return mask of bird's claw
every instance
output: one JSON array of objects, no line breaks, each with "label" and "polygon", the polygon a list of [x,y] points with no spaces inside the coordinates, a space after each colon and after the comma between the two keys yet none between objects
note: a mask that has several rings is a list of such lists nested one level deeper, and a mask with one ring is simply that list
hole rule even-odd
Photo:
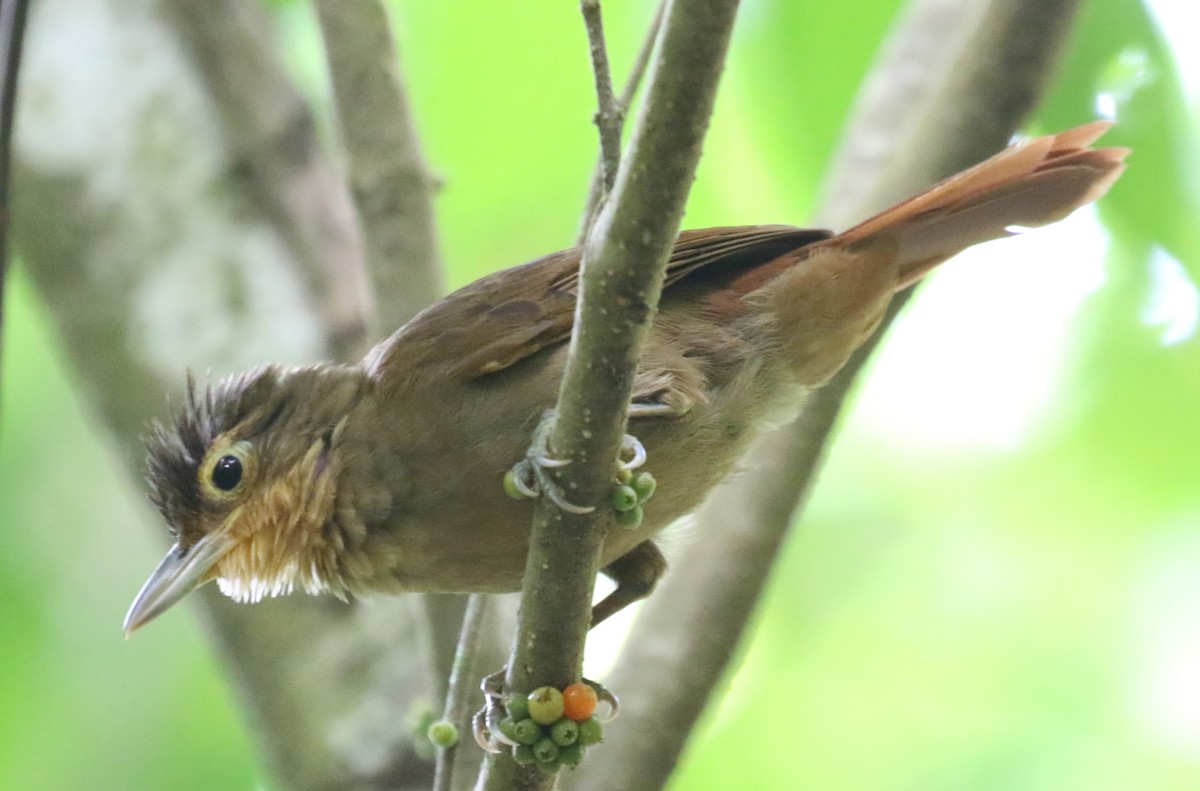
[{"label": "bird's claw", "polygon": [[472,718],[472,730],[476,743],[487,752],[498,753],[502,751],[497,742],[513,746],[515,743],[504,735],[498,727],[499,720],[503,718],[505,709],[502,702],[505,671],[503,669],[484,678],[480,686],[484,699],[484,706]]},{"label": "bird's claw", "polygon": [[557,415],[554,410],[548,410],[535,430],[531,445],[524,458],[513,467],[508,478],[513,489],[523,497],[531,499],[544,495],[561,510],[568,513],[581,515],[594,512],[595,506],[580,506],[569,501],[562,487],[553,478],[547,470],[560,469],[570,464],[570,460],[556,458],[550,452],[549,441]]},{"label": "bird's claw", "polygon": [[607,704],[608,710],[603,716],[598,712],[593,715],[598,722],[606,724],[616,719],[620,711],[620,702],[616,695],[601,684],[590,679],[584,678],[582,682],[593,688],[597,695],[599,703]]},{"label": "bird's claw", "polygon": [[618,463],[618,469],[625,471],[631,471],[639,468],[644,465],[647,459],[647,453],[642,443],[634,436],[626,433],[622,438],[621,455],[630,454],[629,460],[621,459]]},{"label": "bird's claw", "polygon": [[527,499],[536,499],[540,494],[534,472],[534,465],[527,459],[523,459],[511,468],[510,473],[506,477],[506,481],[518,495]]},{"label": "bird's claw", "polygon": [[498,754],[503,751],[492,740],[492,735],[502,736],[498,730],[492,730],[487,727],[485,720],[486,708],[477,711],[472,720],[472,731],[476,744],[487,753]]}]

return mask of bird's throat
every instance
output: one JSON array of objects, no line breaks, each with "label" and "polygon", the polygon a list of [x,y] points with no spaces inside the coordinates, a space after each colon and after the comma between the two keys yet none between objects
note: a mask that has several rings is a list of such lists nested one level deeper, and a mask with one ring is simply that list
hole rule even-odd
[{"label": "bird's throat", "polygon": [[227,596],[243,602],[256,602],[265,597],[288,594],[297,589],[313,594],[330,591],[340,594],[345,589],[337,565],[338,551],[326,527],[333,518],[336,488],[336,472],[330,462],[328,445],[319,442],[314,444],[299,463],[244,504],[231,517],[226,527],[237,537],[233,547],[216,565],[215,572],[220,590]]}]

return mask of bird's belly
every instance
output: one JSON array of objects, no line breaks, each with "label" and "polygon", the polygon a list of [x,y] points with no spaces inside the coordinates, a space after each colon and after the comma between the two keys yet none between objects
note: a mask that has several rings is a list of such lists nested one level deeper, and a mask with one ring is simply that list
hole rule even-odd
[{"label": "bird's belly", "polygon": [[[380,533],[393,546],[394,565],[371,587],[444,592],[503,592],[519,590],[524,572],[533,515],[533,501],[512,499],[503,493],[502,476],[523,454],[530,435],[523,430],[506,437],[494,435],[465,449],[457,463],[465,474],[453,476],[458,488],[439,480],[419,480],[413,488],[418,492]],[[660,483],[654,496],[645,503],[645,518],[640,526],[631,530],[609,521],[601,565],[608,564],[701,505],[708,491],[731,471],[754,433],[749,426],[730,420],[726,426],[703,414],[678,418],[650,418],[638,420],[631,427],[647,447],[646,467]]]},{"label": "bird's belly", "polygon": [[[435,461],[408,468],[404,497],[395,497],[396,507],[381,530],[372,530],[373,539],[389,545],[391,561],[370,586],[432,591],[511,591],[520,589],[528,550],[534,502],[509,498],[503,490],[503,475],[524,456],[536,424],[557,391],[557,352],[536,363],[545,366],[544,377],[521,371],[501,372],[485,387],[465,387],[416,408],[426,419],[411,421],[404,457]],[[795,402],[793,388],[783,395],[779,377],[763,377],[755,368],[738,368],[739,374],[725,379],[683,415],[632,419],[629,430],[644,443],[648,456],[645,468],[659,480],[656,494],[644,505],[645,518],[639,528],[625,529],[610,519],[601,563],[610,563],[700,505],[712,488],[728,475],[760,429],[768,402]],[[457,405],[452,413],[445,411],[448,404]]]}]

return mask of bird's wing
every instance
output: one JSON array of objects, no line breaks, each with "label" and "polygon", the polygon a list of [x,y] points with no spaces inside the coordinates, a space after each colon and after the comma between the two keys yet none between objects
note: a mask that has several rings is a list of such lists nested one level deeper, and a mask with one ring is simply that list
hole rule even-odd
[{"label": "bird's wing", "polygon": [[[436,361],[454,361],[449,375],[469,379],[501,371],[543,349],[567,340],[572,329],[579,277],[580,248],[573,248],[482,278],[429,307],[376,347],[364,362],[370,372],[384,380],[394,376],[417,376],[421,366]],[[775,259],[783,253],[830,237],[827,231],[774,225],[711,228],[681,232],[667,265],[665,290],[701,270],[735,275]]]}]

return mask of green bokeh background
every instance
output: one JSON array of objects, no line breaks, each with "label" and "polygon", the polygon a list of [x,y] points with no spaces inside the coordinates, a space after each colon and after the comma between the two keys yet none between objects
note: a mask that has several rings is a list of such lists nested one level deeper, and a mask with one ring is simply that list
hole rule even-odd
[{"label": "green bokeh background", "polygon": [[[1062,128],[1094,118],[1097,93],[1112,95],[1120,122],[1110,140],[1134,148],[1130,170],[1098,212],[1112,236],[1100,287],[1088,290],[1068,320],[1064,360],[1049,392],[1011,444],[927,442],[880,431],[870,405],[901,401],[919,412],[923,382],[866,377],[802,524],[790,540],[723,701],[711,709],[683,761],[675,789],[1197,789],[1200,777],[1200,361],[1193,326],[1200,248],[1195,95],[1146,8],[1133,0],[1095,0],[1086,6],[1052,91],[1030,130]],[[18,267],[7,295],[0,433],[0,787],[36,789],[232,789],[264,786],[238,706],[185,607],[126,643],[120,636],[121,615],[163,546],[140,484],[118,464],[67,367],[45,315]],[[591,78],[576,3],[457,2],[395,2],[400,50],[429,161],[444,184],[437,211],[452,285],[571,243],[595,149]],[[895,0],[863,0],[851,6],[814,0],[746,0],[686,225],[804,221],[858,85],[899,6]],[[289,64],[328,120],[328,100],[310,8],[302,2],[272,3]],[[610,0],[605,7],[618,80],[636,48],[652,3]],[[1163,325],[1145,318],[1165,268],[1175,274],[1176,318],[1183,336],[1165,344]],[[944,327],[947,337],[989,331],[969,323]],[[912,312],[937,311],[933,296],[918,298]],[[1014,337],[1023,319],[1023,304],[1013,303]]]}]

